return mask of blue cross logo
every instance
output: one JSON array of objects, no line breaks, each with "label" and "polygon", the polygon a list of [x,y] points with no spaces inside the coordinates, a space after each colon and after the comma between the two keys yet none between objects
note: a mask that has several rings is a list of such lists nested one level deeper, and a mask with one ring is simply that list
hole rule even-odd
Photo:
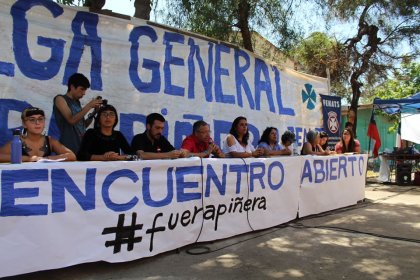
[{"label": "blue cross logo", "polygon": [[316,93],[313,88],[311,84],[305,84],[305,89],[303,89],[301,93],[302,97],[302,101],[303,103],[307,102],[307,106],[306,104],[307,109],[312,110],[315,108],[316,100]]}]

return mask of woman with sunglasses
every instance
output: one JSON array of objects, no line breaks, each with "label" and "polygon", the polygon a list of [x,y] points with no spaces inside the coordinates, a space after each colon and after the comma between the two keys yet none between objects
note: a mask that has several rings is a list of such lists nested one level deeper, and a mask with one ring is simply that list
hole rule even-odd
[{"label": "woman with sunglasses", "polygon": [[118,122],[118,115],[114,106],[107,104],[99,109],[94,121],[94,128],[89,130],[84,134],[79,152],[77,156],[78,160],[85,161],[108,161],[129,160],[133,160],[137,158],[131,148],[124,136],[121,132],[114,129]]},{"label": "woman with sunglasses", "polygon": [[[69,149],[53,138],[43,134],[45,127],[45,114],[43,110],[35,107],[29,107],[23,111],[21,115],[23,130],[21,138],[22,144],[22,162],[32,162],[39,161],[44,159],[74,161],[76,158],[75,154]],[[11,142],[9,142],[0,149],[0,162],[10,162],[11,152]]]}]

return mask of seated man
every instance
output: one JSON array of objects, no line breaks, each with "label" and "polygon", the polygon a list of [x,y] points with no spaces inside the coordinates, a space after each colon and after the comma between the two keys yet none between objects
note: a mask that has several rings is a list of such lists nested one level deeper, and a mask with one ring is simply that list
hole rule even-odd
[{"label": "seated man", "polygon": [[162,134],[164,128],[165,122],[165,118],[161,115],[157,113],[150,113],[146,118],[146,131],[141,134],[137,134],[132,140],[131,144],[132,150],[137,152],[138,157],[145,160],[150,159],[172,159],[182,157],[187,157],[186,153],[182,151],[176,150]]},{"label": "seated man", "polygon": [[190,156],[196,156],[202,158],[209,157],[212,153],[216,157],[220,158],[224,158],[225,156],[219,147],[215,144],[213,142],[210,136],[210,128],[208,124],[204,121],[200,120],[193,124],[193,134],[185,138],[181,146],[181,150],[188,152]]}]

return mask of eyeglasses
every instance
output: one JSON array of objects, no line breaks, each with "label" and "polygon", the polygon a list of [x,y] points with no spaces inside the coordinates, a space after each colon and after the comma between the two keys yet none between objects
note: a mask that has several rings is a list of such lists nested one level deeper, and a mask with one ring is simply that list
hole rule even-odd
[{"label": "eyeglasses", "polygon": [[45,121],[45,117],[40,117],[36,118],[32,117],[28,117],[27,119],[26,117],[26,121],[28,121],[32,124],[40,123],[44,123]]},{"label": "eyeglasses", "polygon": [[110,117],[111,118],[116,117],[116,114],[113,112],[102,112],[101,115],[102,116],[106,118],[106,117]]}]

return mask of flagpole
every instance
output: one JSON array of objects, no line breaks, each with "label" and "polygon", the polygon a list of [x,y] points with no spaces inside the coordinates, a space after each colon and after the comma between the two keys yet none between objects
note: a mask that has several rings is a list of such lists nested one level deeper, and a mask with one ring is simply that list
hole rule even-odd
[{"label": "flagpole", "polygon": [[[367,137],[369,138],[368,152],[368,156],[369,158],[369,154],[371,153],[371,145],[372,139],[371,137]],[[372,104],[371,118],[369,119],[371,120],[374,114],[374,104]],[[369,125],[368,128],[369,130]]]}]

